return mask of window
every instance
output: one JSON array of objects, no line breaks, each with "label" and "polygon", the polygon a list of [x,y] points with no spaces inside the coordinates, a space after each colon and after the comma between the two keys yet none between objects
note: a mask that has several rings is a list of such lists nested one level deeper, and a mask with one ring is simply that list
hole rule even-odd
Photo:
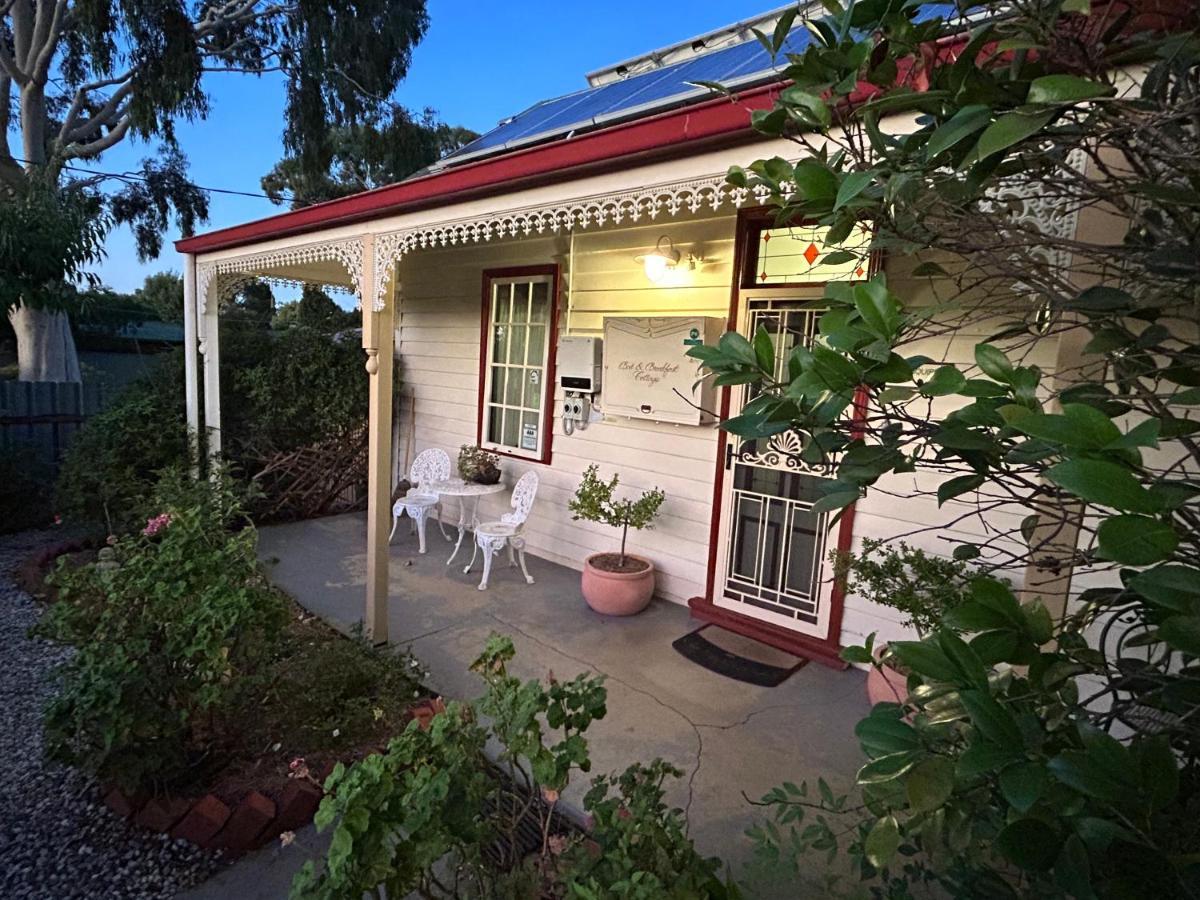
[{"label": "window", "polygon": [[742,284],[743,288],[787,286],[867,279],[869,272],[869,247],[872,235],[866,226],[859,226],[841,245],[825,245],[826,228],[808,225],[778,227],[764,225],[750,228],[747,262]]},{"label": "window", "polygon": [[481,344],[481,377],[479,439],[481,446],[510,455],[546,462],[549,458],[550,423],[548,414],[553,395],[553,367],[551,354],[555,333],[557,267],[549,266],[484,272],[483,334]]}]

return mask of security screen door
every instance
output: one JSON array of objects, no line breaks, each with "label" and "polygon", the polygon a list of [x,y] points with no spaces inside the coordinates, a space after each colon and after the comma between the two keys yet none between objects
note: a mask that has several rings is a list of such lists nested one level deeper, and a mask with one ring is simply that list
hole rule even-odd
[{"label": "security screen door", "polygon": [[[826,556],[834,545],[827,514],[813,513],[811,507],[820,496],[820,482],[830,474],[819,467],[814,468],[799,458],[807,437],[791,430],[767,439],[744,439],[727,434],[714,600],[715,605],[822,639],[828,639],[833,584]],[[748,292],[742,293],[740,331],[750,339],[762,325],[775,341],[777,366],[784,367],[792,347],[810,344],[817,332],[817,320],[824,309],[819,300],[783,297],[776,291],[755,296]],[[749,387],[732,388],[729,415],[734,416],[754,396]]]}]

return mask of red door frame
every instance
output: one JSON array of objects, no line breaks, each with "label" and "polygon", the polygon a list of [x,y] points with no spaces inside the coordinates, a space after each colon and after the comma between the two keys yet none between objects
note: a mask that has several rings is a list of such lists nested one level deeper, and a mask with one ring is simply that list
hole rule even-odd
[{"label": "red door frame", "polygon": [[[840,639],[845,597],[843,583],[835,581],[830,598],[829,639],[822,640],[718,606],[714,602],[717,552],[720,533],[721,505],[725,474],[725,458],[728,436],[724,430],[719,430],[715,465],[714,488],[709,538],[708,570],[705,596],[690,598],[689,607],[694,617],[755,639],[784,651],[815,660],[836,669],[846,669],[848,665],[840,656],[841,647]],[[738,211],[732,282],[727,328],[732,331],[738,327],[743,270],[750,248],[750,237],[772,215],[771,211],[760,208]],[[839,523],[836,546],[839,553],[851,550],[856,503],[845,508]],[[864,420],[866,413],[866,397],[861,391],[855,396],[854,421]],[[728,417],[731,398],[731,387],[724,387],[721,393],[719,412],[722,420]]]}]

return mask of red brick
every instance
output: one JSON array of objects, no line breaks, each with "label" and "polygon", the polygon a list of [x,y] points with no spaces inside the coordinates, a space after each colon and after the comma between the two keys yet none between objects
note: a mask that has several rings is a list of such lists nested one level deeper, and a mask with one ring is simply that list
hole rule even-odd
[{"label": "red brick", "polygon": [[185,840],[200,847],[208,847],[218,833],[231,817],[232,811],[226,804],[210,793],[194,804],[191,809],[171,831],[172,838]]},{"label": "red brick", "polygon": [[129,819],[141,808],[144,802],[144,798],[137,795],[130,795],[118,787],[112,787],[104,797],[105,804],[114,813],[124,819]]},{"label": "red brick", "polygon": [[259,837],[255,843],[257,846],[267,843],[286,831],[296,831],[311,822],[324,795],[320,788],[306,780],[296,779],[290,781],[280,796],[278,803],[278,813],[274,821]]},{"label": "red brick", "polygon": [[139,826],[161,833],[167,832],[188,813],[191,807],[191,801],[179,797],[154,798],[144,806],[136,816],[135,821]]},{"label": "red brick", "polygon": [[231,855],[240,855],[250,848],[276,817],[276,806],[273,800],[256,791],[245,796],[233,812],[225,826],[216,837],[211,846],[224,850]]}]

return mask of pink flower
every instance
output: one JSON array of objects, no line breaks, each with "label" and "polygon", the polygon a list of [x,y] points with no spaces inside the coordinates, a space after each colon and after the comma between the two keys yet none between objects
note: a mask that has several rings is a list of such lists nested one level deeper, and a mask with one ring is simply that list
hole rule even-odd
[{"label": "pink flower", "polygon": [[56,514],[53,519],[53,523],[57,526],[62,524],[62,519],[61,515]]},{"label": "pink flower", "polygon": [[106,544],[110,546],[114,546],[118,543],[118,539],[116,535],[111,534],[106,537]]},{"label": "pink flower", "polygon": [[152,537],[168,526],[172,522],[172,517],[169,512],[165,512],[147,520],[147,524],[142,531],[143,536]]},{"label": "pink flower", "polygon": [[292,760],[289,764],[289,769],[293,771],[297,770],[299,768],[305,764],[305,760],[301,757],[297,757]]}]

